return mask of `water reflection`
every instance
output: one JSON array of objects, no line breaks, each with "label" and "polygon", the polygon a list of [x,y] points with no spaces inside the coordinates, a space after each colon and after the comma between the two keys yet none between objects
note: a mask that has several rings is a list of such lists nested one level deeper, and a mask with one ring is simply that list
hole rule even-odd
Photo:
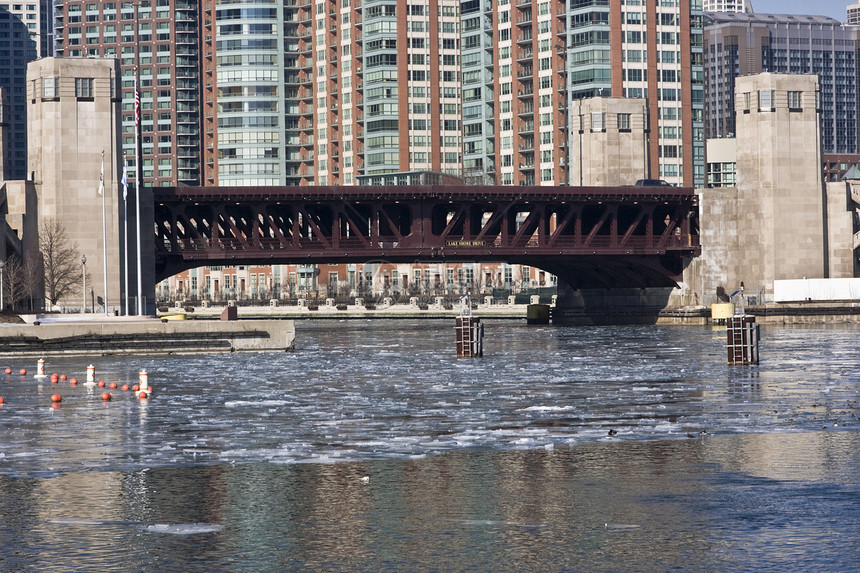
[{"label": "water reflection", "polygon": [[[450,326],[439,322],[300,324],[298,349],[294,354],[169,357],[153,363],[145,357],[115,357],[99,362],[99,377],[126,383],[147,367],[155,393],[149,402],[120,394],[108,405],[88,389],[63,387],[64,401],[59,411],[46,406],[51,384],[0,378],[5,403],[0,415],[0,570],[45,571],[372,571],[745,570],[771,569],[852,570],[860,551],[860,474],[856,337],[851,329],[766,329],[760,367],[727,368],[718,334],[702,329],[638,327],[607,329],[532,329],[516,323],[492,323],[487,329],[484,360],[456,360]],[[87,367],[82,360],[54,359],[52,366],[72,373]]]},{"label": "water reflection", "polygon": [[[107,566],[139,571],[476,570],[526,571],[577,570],[750,570],[799,563],[801,569],[848,570],[857,557],[860,528],[860,482],[856,452],[860,443],[857,432],[820,432],[798,434],[713,436],[692,440],[596,443],[540,450],[465,451],[413,460],[385,460],[355,463],[280,465],[264,463],[153,469],[126,474],[89,472],[39,480],[0,478],[0,491],[7,502],[2,509],[4,560],[13,556],[35,571],[96,570]],[[72,568],[52,560],[60,554],[75,560]]]}]

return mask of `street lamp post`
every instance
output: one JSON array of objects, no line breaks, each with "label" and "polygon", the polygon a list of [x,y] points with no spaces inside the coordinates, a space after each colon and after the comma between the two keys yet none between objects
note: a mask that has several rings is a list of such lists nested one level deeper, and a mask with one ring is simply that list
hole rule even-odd
[{"label": "street lamp post", "polygon": [[91,306],[90,304],[91,311],[94,315],[96,309],[95,308],[94,293],[94,289],[90,286],[89,292],[91,300]]},{"label": "street lamp post", "polygon": [[86,287],[86,263],[87,259],[85,255],[82,255],[81,258],[82,267],[83,287],[83,304],[81,310],[81,314],[84,314],[86,311],[86,296],[87,292]]},{"label": "street lamp post", "polygon": [[4,297],[4,280],[5,262],[0,260],[0,312],[3,312],[5,310]]}]

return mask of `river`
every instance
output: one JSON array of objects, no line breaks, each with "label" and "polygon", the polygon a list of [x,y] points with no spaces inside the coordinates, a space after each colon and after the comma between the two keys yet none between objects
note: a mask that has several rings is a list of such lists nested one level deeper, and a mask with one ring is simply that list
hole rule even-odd
[{"label": "river", "polygon": [[[156,357],[46,358],[46,370],[84,380],[87,364],[95,365],[97,380],[133,385],[144,368],[154,393],[145,401],[119,389],[104,403],[101,388],[17,374],[36,365],[8,363],[14,374],[0,376],[0,571],[669,571],[854,571],[860,558],[860,367],[856,326],[763,327],[760,366],[727,366],[724,332],[707,327],[534,327],[519,321],[485,321],[484,358],[455,358],[453,320],[297,321],[296,352]],[[54,393],[63,395],[59,407],[49,403]]]}]

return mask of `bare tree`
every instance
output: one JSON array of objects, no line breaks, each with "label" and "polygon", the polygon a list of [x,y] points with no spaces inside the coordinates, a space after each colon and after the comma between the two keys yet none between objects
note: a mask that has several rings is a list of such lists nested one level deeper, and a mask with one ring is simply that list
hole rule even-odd
[{"label": "bare tree", "polygon": [[33,304],[33,299],[39,290],[42,273],[37,257],[29,256],[24,260],[16,254],[12,254],[6,262],[6,274],[4,284],[4,295],[8,304],[13,308],[20,307],[22,302],[29,298],[31,308]]},{"label": "bare tree", "polygon": [[23,293],[23,264],[20,257],[16,254],[12,254],[6,261],[5,270],[5,279],[3,284],[5,304],[14,311],[18,302],[25,296]]},{"label": "bare tree", "polygon": [[51,306],[55,305],[66,296],[80,293],[81,273],[80,255],[77,243],[72,243],[63,224],[55,218],[47,218],[40,223],[39,240],[39,248],[44,267],[45,295]]},{"label": "bare tree", "polygon": [[40,253],[29,253],[25,256],[24,265],[24,289],[30,301],[30,309],[36,311],[37,307],[34,303],[37,298],[40,299],[38,308],[42,308],[44,300],[42,295],[44,288],[44,270],[41,259]]}]

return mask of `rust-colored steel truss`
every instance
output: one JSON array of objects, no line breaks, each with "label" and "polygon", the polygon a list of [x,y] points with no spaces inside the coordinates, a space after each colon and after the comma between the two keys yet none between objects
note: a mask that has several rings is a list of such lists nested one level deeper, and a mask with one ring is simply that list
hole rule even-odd
[{"label": "rust-colored steel truss", "polygon": [[406,187],[402,186],[358,187],[189,187],[153,189],[157,281],[181,271],[203,265],[300,264],[382,262],[500,261],[533,266],[552,272],[575,288],[626,286],[674,286],[690,258],[700,254],[698,227],[698,199],[692,189],[669,187],[617,187],[607,188],[479,186]]}]

